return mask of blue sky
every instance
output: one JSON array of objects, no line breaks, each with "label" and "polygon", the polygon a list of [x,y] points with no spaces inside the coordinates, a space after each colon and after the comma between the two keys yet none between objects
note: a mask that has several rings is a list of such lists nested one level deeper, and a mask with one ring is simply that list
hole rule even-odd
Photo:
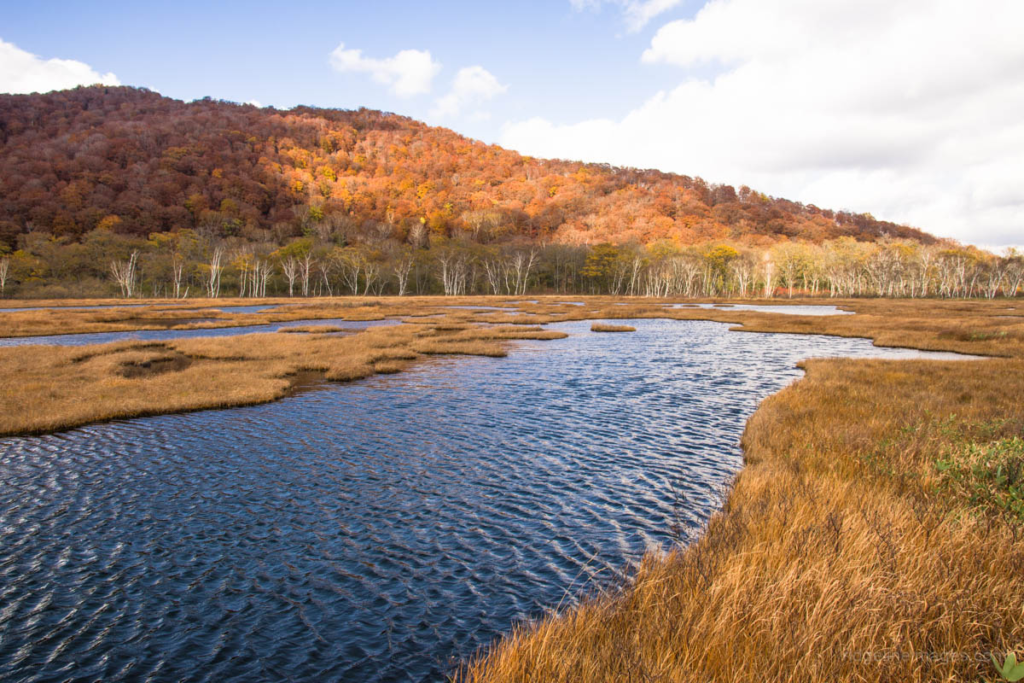
[{"label": "blue sky", "polygon": [[[41,57],[81,60],[101,73],[114,72],[122,83],[148,86],[170,97],[189,100],[207,96],[286,108],[299,104],[347,108],[363,106],[393,111],[450,127],[487,142],[498,142],[504,120],[540,116],[559,123],[569,123],[595,115],[622,117],[631,105],[674,83],[677,75],[671,67],[639,68],[639,57],[655,29],[653,22],[638,32],[629,32],[619,6],[575,8],[566,0],[507,2],[303,2],[290,9],[282,2],[113,2],[99,3],[39,1],[13,4],[5,11],[0,38]],[[405,49],[426,50],[443,66],[433,85],[442,92],[461,68],[479,64],[509,89],[490,103],[491,119],[430,116],[435,98],[429,95],[400,98],[362,74],[334,72],[327,57],[341,42],[372,57],[385,58]],[[692,15],[699,2],[681,2],[658,18]]]},{"label": "blue sky", "polygon": [[39,0],[5,5],[0,23],[0,92],[42,91],[100,81],[148,87],[183,101],[205,96],[286,108],[299,104],[344,108],[369,107],[397,112],[529,154],[664,169],[831,208],[859,211],[993,249],[1024,244],[1024,40],[1024,3],[1019,0],[619,0],[529,0],[517,2],[198,2],[75,2]]}]

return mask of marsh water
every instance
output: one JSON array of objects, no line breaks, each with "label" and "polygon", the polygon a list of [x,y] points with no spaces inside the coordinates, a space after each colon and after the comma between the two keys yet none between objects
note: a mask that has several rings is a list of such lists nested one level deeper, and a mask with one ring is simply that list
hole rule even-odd
[{"label": "marsh water", "polygon": [[725,311],[748,311],[794,315],[815,316],[854,315],[853,311],[844,311],[833,305],[782,304],[778,305],[762,304],[722,304],[700,303],[671,304],[670,308],[690,308],[713,309]]},{"label": "marsh water", "polygon": [[[372,321],[352,321],[341,319],[313,319],[243,326],[196,328],[192,329],[140,330],[19,337],[0,337],[0,348],[13,346],[44,345],[74,346],[129,341],[168,341],[180,339],[219,337],[274,332],[290,327],[312,325],[337,327],[350,332],[375,326],[399,324],[402,320],[395,318]],[[730,309],[801,315],[822,316],[848,314],[834,306],[824,305],[806,305],[776,306],[752,304],[718,306],[725,310]],[[444,308],[471,310],[484,313],[498,311],[511,315],[522,314],[514,306],[506,307],[479,305],[451,305]],[[222,310],[240,313],[255,312],[277,307],[264,305],[260,306],[224,306],[217,309],[194,309],[199,313],[208,310]],[[713,304],[673,304],[671,308],[689,307],[712,308]],[[63,308],[117,308],[117,304],[105,306],[67,306]],[[55,307],[32,309],[0,309],[0,313],[17,310],[51,310]],[[570,306],[585,305],[581,302],[558,302]],[[197,319],[192,322],[217,322],[213,319]],[[135,306],[141,304],[125,304],[119,306]],[[280,306],[290,306],[296,304],[284,304]]]},{"label": "marsh water", "polygon": [[41,306],[6,308],[0,308],[0,313],[14,313],[32,311],[94,310],[131,308],[152,306],[156,310],[187,310],[201,312],[217,310],[234,313],[256,313],[283,307],[297,305],[288,303],[283,304],[255,305],[226,305],[222,306],[212,305],[199,308],[185,308],[172,305],[165,305],[142,303],[129,304],[81,305],[52,306]]},{"label": "marsh water", "polygon": [[55,335],[0,338],[0,348],[14,346],[39,345],[76,346],[127,341],[167,341],[181,339],[220,337],[276,332],[287,328],[311,325],[336,327],[345,331],[357,331],[377,326],[401,324],[399,319],[389,319],[366,321],[353,321],[341,319],[309,319],[275,323],[241,326],[159,330],[139,330]]},{"label": "marsh water", "polygon": [[316,389],[263,406],[121,421],[42,437],[0,439],[0,679],[7,681],[260,681],[433,681],[516,623],[569,604],[596,586],[606,585],[647,550],[669,548],[685,530],[697,530],[719,503],[721,490],[740,467],[739,435],[758,402],[799,376],[795,362],[811,356],[914,357],[946,355],[874,348],[868,340],[730,332],[724,323],[638,319],[635,334],[591,334],[589,321],[551,326],[571,333],[566,340],[519,343],[506,359],[450,358],[420,364],[405,373]]}]

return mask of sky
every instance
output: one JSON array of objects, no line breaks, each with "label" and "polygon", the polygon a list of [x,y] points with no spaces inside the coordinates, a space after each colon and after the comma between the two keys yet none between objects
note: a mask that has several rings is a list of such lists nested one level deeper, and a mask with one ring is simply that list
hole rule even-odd
[{"label": "sky", "polygon": [[858,211],[987,248],[1024,244],[1024,0],[522,0],[515,2],[260,2],[117,2],[35,0],[30,3],[3,1],[0,16],[0,92],[41,92],[97,82],[142,86],[184,101],[206,97],[284,108],[300,105],[346,108],[366,107],[399,113],[528,154],[677,172],[829,208]]}]

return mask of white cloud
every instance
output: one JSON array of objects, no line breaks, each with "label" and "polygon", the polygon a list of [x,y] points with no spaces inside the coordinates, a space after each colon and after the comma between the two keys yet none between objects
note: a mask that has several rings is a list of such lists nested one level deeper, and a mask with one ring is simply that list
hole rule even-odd
[{"label": "white cloud", "polygon": [[[460,69],[453,81],[450,91],[442,97],[438,98],[431,113],[435,117],[457,116],[468,106],[477,106],[508,90],[508,86],[500,83],[495,76],[481,66],[472,66]],[[471,116],[476,120],[484,120],[489,117],[486,112],[476,111]]]},{"label": "white cloud", "polygon": [[711,181],[750,185],[770,193],[833,208],[850,208],[966,241],[991,245],[1020,244],[1024,239],[1024,75],[1023,3],[1018,0],[985,0],[976,4],[944,0],[710,0],[692,20],[670,22],[659,30],[642,56],[643,62],[718,71],[714,78],[697,78],[688,73],[679,85],[640,103],[622,120],[595,120],[560,126],[539,118],[505,125],[501,144],[527,153],[655,168],[702,176]]},{"label": "white cloud", "polygon": [[54,58],[46,60],[23,50],[13,44],[0,40],[0,93],[41,93],[100,83],[106,85],[121,85],[114,73],[100,74],[84,63],[78,61]]},{"label": "white cloud", "polygon": [[342,42],[330,55],[330,65],[338,72],[368,73],[376,82],[390,86],[393,93],[401,97],[407,97],[430,93],[433,79],[441,69],[441,64],[433,60],[429,51],[409,50],[402,50],[392,57],[381,59],[364,57],[360,49],[346,49]]},{"label": "white cloud", "polygon": [[259,100],[253,99],[248,101],[245,104],[251,105],[258,108],[262,108],[263,106]]},{"label": "white cloud", "polygon": [[616,5],[621,8],[628,31],[634,33],[639,31],[657,16],[681,4],[682,0],[569,0],[573,8],[578,11],[589,9],[598,9],[604,4]]}]

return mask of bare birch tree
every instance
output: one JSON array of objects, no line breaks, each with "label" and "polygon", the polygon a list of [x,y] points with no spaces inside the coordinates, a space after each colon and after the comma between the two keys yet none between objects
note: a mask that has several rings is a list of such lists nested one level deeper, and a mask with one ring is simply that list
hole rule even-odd
[{"label": "bare birch tree", "polygon": [[394,262],[392,269],[395,276],[398,292],[398,296],[405,296],[408,290],[408,284],[410,273],[414,264],[414,257],[410,254],[404,254]]},{"label": "bare birch tree", "polygon": [[370,294],[371,290],[378,281],[380,273],[380,266],[378,262],[366,261],[363,266],[364,284],[364,296]]},{"label": "bare birch tree", "polygon": [[493,294],[497,295],[501,294],[503,279],[504,268],[501,260],[497,258],[486,258],[482,261],[486,280]]},{"label": "bare birch tree", "polygon": [[302,297],[309,297],[310,288],[310,274],[315,261],[311,252],[307,252],[300,262],[300,273],[302,293]]},{"label": "bare birch tree", "polygon": [[185,262],[175,254],[172,258],[172,281],[175,299],[187,298],[189,289],[188,285],[182,292],[182,287],[184,279],[184,274]]},{"label": "bare birch tree", "polygon": [[467,255],[452,249],[441,249],[436,257],[439,265],[443,291],[446,296],[457,296],[465,294],[467,277],[469,272]]},{"label": "bare birch tree", "polygon": [[743,298],[747,297],[754,275],[754,264],[744,253],[740,257],[729,262],[729,268],[737,284],[739,296]]},{"label": "bare birch tree", "polygon": [[206,292],[208,297],[212,299],[219,297],[221,281],[223,250],[221,247],[216,247],[211,255],[206,282]]},{"label": "bare birch tree", "polygon": [[358,251],[352,248],[348,248],[339,253],[336,259],[342,275],[342,280],[352,295],[357,297],[360,288],[361,276],[365,262],[364,256]]},{"label": "bare birch tree", "polygon": [[134,296],[137,284],[137,273],[138,251],[132,251],[127,260],[113,260],[110,265],[112,275],[119,287],[123,298],[130,298]]},{"label": "bare birch tree", "polygon": [[244,256],[240,261],[241,266],[240,287],[240,296],[245,296],[246,292],[250,298],[261,298],[265,296],[266,285],[273,270],[270,262],[257,254],[253,253]]},{"label": "bare birch tree", "polygon": [[511,260],[511,267],[514,273],[514,293],[517,297],[525,294],[530,272],[534,264],[536,257],[536,250],[530,249],[527,254],[522,251],[517,251],[513,256]]},{"label": "bare birch tree", "polygon": [[774,275],[775,265],[767,251],[764,255],[762,265],[764,292],[764,298],[772,298],[774,291]]},{"label": "bare birch tree", "polygon": [[9,276],[11,260],[9,256],[0,257],[0,298],[5,297],[5,292],[6,282]]},{"label": "bare birch tree", "polygon": [[327,292],[327,296],[333,297],[333,288],[332,275],[335,269],[340,264],[333,258],[324,258],[315,262],[316,267],[320,277],[320,284]]},{"label": "bare birch tree", "polygon": [[294,286],[298,278],[300,270],[300,266],[299,261],[292,256],[290,256],[282,262],[282,271],[288,283],[288,293],[289,297],[293,297],[294,293]]}]

